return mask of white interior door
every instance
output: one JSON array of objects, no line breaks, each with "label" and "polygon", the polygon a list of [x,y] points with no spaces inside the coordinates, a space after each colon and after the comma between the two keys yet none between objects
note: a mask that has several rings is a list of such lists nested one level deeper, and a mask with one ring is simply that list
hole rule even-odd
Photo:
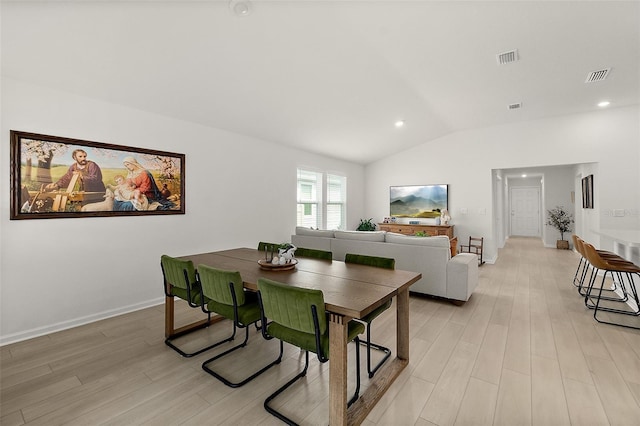
[{"label": "white interior door", "polygon": [[510,199],[511,201],[511,235],[518,236],[541,236],[540,231],[540,189],[537,187],[515,187],[511,189]]}]

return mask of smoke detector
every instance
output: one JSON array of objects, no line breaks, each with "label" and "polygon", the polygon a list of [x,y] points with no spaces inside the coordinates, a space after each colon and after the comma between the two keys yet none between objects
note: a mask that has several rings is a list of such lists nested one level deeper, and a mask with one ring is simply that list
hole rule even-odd
[{"label": "smoke detector", "polygon": [[502,65],[518,61],[519,57],[518,51],[519,50],[516,49],[509,51],[498,54],[496,58],[499,65]]},{"label": "smoke detector", "polygon": [[239,17],[244,17],[250,15],[252,11],[252,3],[248,0],[230,0],[229,4],[229,8],[233,14]]}]

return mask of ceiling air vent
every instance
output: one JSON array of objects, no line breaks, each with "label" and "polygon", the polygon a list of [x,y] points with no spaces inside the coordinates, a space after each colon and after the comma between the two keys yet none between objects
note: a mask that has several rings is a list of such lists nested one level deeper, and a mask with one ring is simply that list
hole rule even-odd
[{"label": "ceiling air vent", "polygon": [[612,68],[606,68],[608,69],[604,69],[590,72],[587,77],[585,81],[585,83],[590,83],[595,82],[602,81],[606,79],[611,69]]},{"label": "ceiling air vent", "polygon": [[504,52],[497,55],[497,61],[499,65],[503,65],[509,63],[514,62],[519,60],[518,50],[517,49],[509,51],[505,52]]},{"label": "ceiling air vent", "polygon": [[513,103],[508,105],[508,109],[511,110],[520,109],[522,107],[522,103],[520,102],[518,103]]}]

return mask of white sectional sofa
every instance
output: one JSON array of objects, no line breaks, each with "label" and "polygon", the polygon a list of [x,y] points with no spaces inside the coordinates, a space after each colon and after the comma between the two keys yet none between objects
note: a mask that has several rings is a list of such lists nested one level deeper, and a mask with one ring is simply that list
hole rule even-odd
[{"label": "white sectional sofa", "polygon": [[411,292],[441,297],[457,301],[467,301],[478,283],[478,265],[477,256],[473,254],[461,254],[451,257],[449,240],[448,236],[419,237],[409,236],[382,231],[345,231],[313,230],[308,228],[298,227],[295,235],[291,235],[291,242],[296,246],[331,251],[334,259],[344,261],[346,253],[351,253],[394,258],[398,269],[420,272],[423,278],[411,286]]}]

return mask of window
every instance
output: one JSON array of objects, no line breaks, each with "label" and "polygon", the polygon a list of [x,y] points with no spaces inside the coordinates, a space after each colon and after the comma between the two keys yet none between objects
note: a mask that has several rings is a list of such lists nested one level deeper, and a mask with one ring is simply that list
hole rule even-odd
[{"label": "window", "polygon": [[346,177],[319,172],[298,169],[297,186],[297,226],[310,227],[325,229],[343,229],[346,217]]}]

